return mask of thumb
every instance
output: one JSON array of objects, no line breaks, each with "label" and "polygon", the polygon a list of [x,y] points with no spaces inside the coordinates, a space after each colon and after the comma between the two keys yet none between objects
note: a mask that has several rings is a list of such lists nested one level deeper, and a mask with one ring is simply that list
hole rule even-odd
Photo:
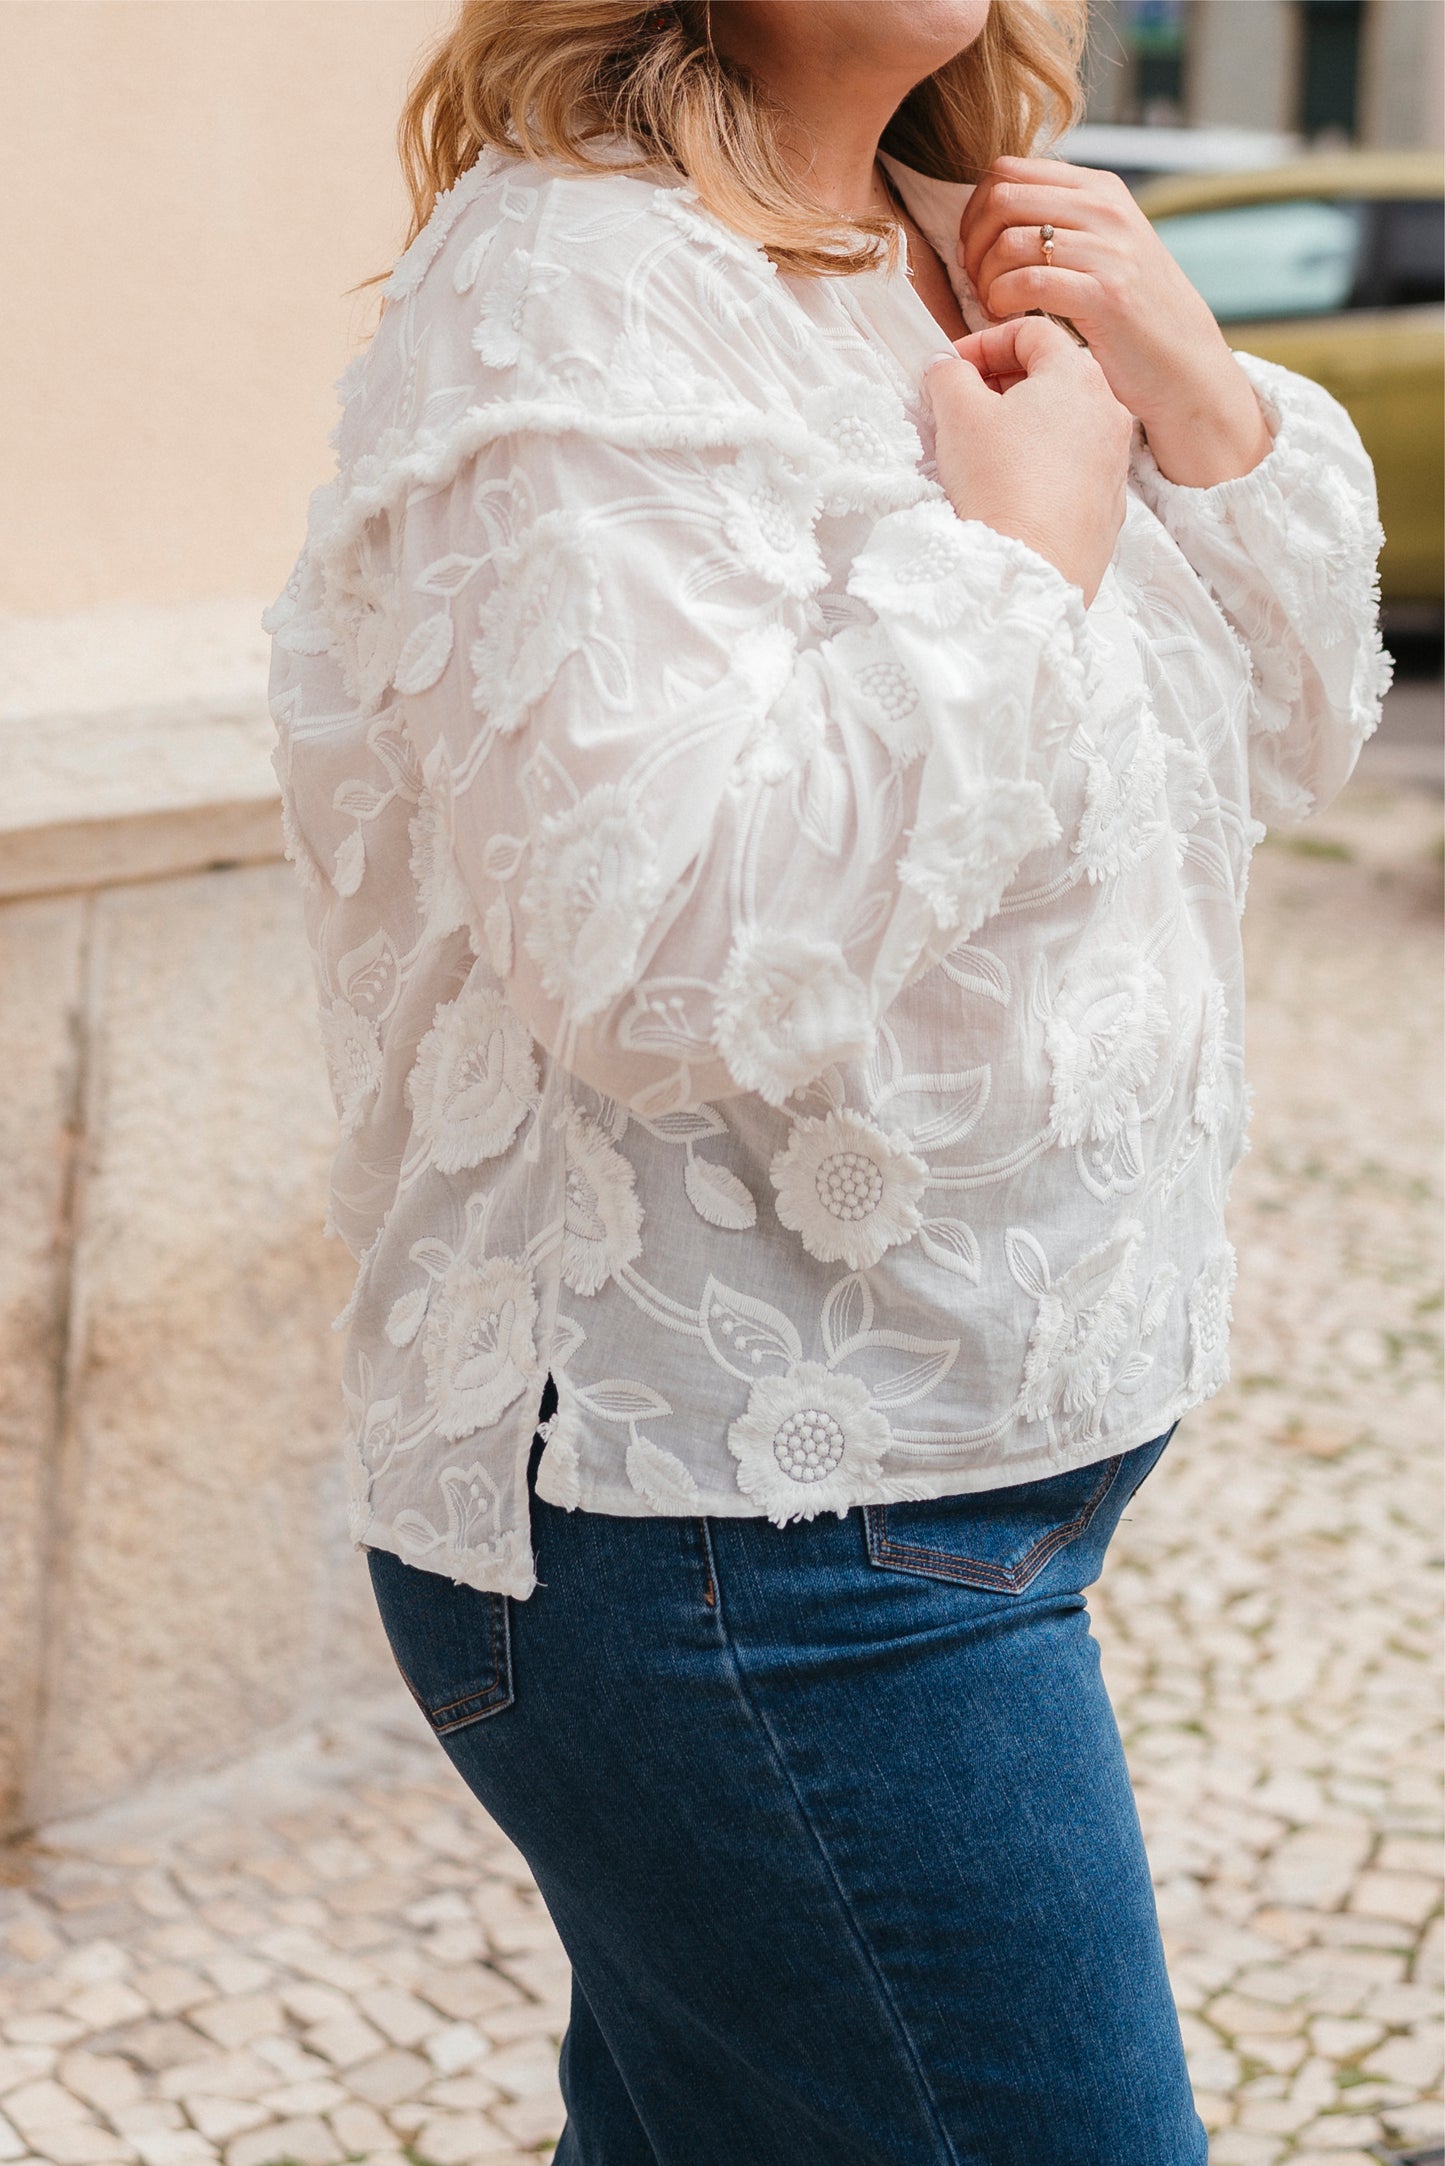
[{"label": "thumb", "polygon": [[992,401],[996,396],[973,361],[956,354],[939,356],[926,370],[923,383],[937,417],[952,413],[966,413],[984,401]]}]

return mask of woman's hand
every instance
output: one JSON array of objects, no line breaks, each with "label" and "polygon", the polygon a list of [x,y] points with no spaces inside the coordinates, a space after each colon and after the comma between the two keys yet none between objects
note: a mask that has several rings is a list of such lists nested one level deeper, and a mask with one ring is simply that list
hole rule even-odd
[{"label": "woman's hand", "polygon": [[[1201,488],[1248,472],[1267,454],[1271,440],[1254,392],[1208,308],[1117,176],[1048,159],[1001,158],[974,190],[960,224],[959,258],[989,314],[1008,319],[1034,309],[1069,318],[1088,342],[1116,397],[1142,422],[1160,469],[1173,481]],[[1055,230],[1052,263],[1043,259],[1040,230],[1047,223]]]},{"label": "woman's hand", "polygon": [[940,361],[925,378],[937,425],[937,462],[940,481],[961,518],[977,519],[1030,545],[1093,601],[1123,521],[1132,421],[1111,390],[1098,363],[1061,329],[1041,317],[1025,316],[957,342],[958,362]]}]

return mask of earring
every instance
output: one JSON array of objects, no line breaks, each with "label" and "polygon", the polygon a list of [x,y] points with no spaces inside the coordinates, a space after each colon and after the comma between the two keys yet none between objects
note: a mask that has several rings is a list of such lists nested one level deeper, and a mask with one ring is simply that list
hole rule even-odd
[{"label": "earring", "polygon": [[655,33],[664,33],[675,25],[676,18],[670,8],[659,7],[652,10],[646,18],[645,27],[648,31]]}]

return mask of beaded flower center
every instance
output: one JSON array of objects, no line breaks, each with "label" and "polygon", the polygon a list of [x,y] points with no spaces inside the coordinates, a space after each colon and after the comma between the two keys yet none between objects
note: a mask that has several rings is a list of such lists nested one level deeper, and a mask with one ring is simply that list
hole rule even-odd
[{"label": "beaded flower center", "polygon": [[796,523],[787,505],[776,491],[765,486],[754,491],[753,508],[760,534],[768,546],[780,552],[785,552],[793,546],[796,538]]},{"label": "beaded flower center", "polygon": [[835,1220],[858,1221],[872,1215],[882,1201],[884,1184],[882,1172],[872,1158],[857,1150],[831,1154],[819,1164],[815,1180],[816,1192],[823,1207]]},{"label": "beaded flower center", "polygon": [[806,1484],[823,1480],[838,1466],[844,1455],[845,1437],[842,1427],[832,1415],[821,1409],[805,1409],[789,1415],[776,1431],[772,1443],[773,1456],[782,1472],[795,1482]]}]

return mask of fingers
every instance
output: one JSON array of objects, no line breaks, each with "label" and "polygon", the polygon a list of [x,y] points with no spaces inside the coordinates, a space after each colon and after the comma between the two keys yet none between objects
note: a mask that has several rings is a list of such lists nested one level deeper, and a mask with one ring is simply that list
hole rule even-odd
[{"label": "fingers", "polygon": [[1020,314],[957,342],[956,351],[983,376],[999,383],[1007,377],[1020,378],[1079,360],[1082,351],[1066,331],[1044,317]]},{"label": "fingers", "polygon": [[923,386],[937,414],[951,408],[957,412],[980,400],[995,398],[997,388],[985,380],[986,373],[972,355],[963,350],[968,341],[956,345],[957,360],[942,354],[924,370]]},{"label": "fingers", "polygon": [[[1027,311],[1042,310],[1050,315],[1065,316],[1078,323],[1086,336],[1089,332],[1089,317],[1096,315],[1100,293],[1097,280],[1086,273],[1034,265],[1003,273],[992,280],[984,304],[992,315],[1010,319],[1027,317]],[[1057,326],[1049,326],[1068,346],[1073,344]]]},{"label": "fingers", "polygon": [[1003,313],[993,307],[990,297],[995,281],[1012,271],[1029,268],[1066,270],[1100,276],[1113,260],[1109,244],[1086,232],[1056,227],[1054,251],[1048,259],[1042,253],[1038,227],[1006,227],[970,274],[981,301],[994,314]]},{"label": "fingers", "polygon": [[960,226],[959,259],[976,279],[976,267],[1009,229],[1031,232],[1037,247],[1038,228],[1045,223],[1052,223],[1059,232],[1076,229],[1088,213],[1088,206],[1076,198],[1061,198],[1058,188],[1011,185],[990,189],[981,205],[982,189],[975,191]]}]

